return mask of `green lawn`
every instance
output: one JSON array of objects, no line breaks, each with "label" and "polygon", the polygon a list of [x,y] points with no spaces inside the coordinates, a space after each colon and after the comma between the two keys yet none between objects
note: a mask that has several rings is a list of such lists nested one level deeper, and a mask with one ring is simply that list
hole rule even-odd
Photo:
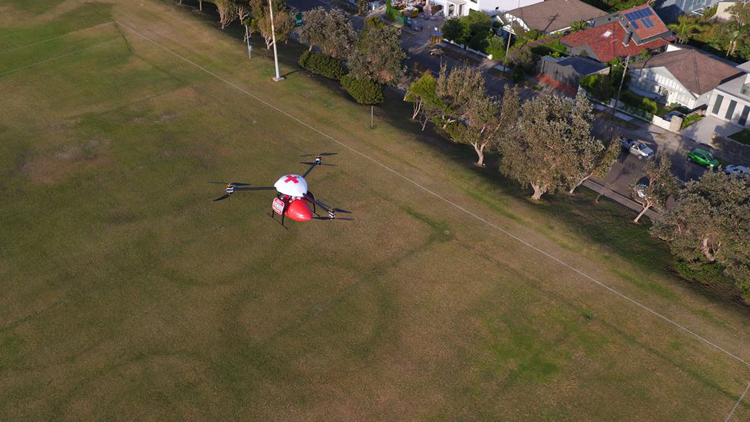
[{"label": "green lawn", "polygon": [[[336,84],[300,72],[294,63],[304,49],[292,43],[279,45],[285,82],[273,83],[273,62],[256,38],[254,59],[247,59],[235,27],[222,34],[209,19],[167,1],[91,3],[75,0],[13,0],[0,4],[0,184],[3,239],[0,264],[0,420],[178,419],[329,420],[724,420],[750,379],[747,366],[518,241],[523,240],[747,360],[750,341],[747,311],[684,286],[671,274],[668,253],[623,209],[586,193],[532,204],[495,170],[471,167],[471,151],[447,145],[405,118],[410,106],[391,92],[370,130],[370,108],[355,105]],[[336,167],[318,168],[309,178],[311,189],[325,202],[353,210],[356,221],[279,225],[268,217],[272,196],[264,193],[240,195],[219,203],[210,201],[222,192],[208,180],[230,180],[266,185],[284,173],[302,171],[299,154],[334,150]],[[747,399],[735,410],[734,421],[750,418]],[[179,57],[137,35],[133,30],[154,40]],[[467,208],[483,222],[445,201]],[[431,195],[401,175],[446,199]]]}]

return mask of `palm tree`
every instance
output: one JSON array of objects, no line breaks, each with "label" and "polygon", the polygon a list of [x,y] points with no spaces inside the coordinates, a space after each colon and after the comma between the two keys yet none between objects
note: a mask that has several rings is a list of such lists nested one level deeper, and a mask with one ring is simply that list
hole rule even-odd
[{"label": "palm tree", "polygon": [[669,25],[669,28],[674,31],[678,38],[680,44],[684,44],[690,39],[692,35],[702,29],[702,25],[694,19],[684,15],[678,16],[678,22]]},{"label": "palm tree", "polygon": [[571,33],[581,31],[589,28],[590,26],[587,21],[580,20],[572,23],[569,32]]},{"label": "palm tree", "polygon": [[750,32],[750,25],[744,25],[739,23],[738,21],[732,20],[726,25],[728,38],[728,44],[727,57],[733,55],[738,45],[739,41],[743,40]]}]

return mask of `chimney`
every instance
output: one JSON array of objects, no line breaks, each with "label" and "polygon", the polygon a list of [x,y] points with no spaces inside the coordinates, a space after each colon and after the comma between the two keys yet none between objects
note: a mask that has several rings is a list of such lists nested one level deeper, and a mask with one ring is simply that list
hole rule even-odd
[{"label": "chimney", "polygon": [[627,46],[630,41],[632,37],[632,33],[631,31],[627,31],[624,38],[622,43],[623,43],[624,46]]}]

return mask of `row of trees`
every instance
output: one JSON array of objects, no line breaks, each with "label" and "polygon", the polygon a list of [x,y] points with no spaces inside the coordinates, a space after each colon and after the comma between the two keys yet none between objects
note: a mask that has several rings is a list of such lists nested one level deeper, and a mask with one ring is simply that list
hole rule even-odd
[{"label": "row of trees", "polygon": [[[451,141],[472,146],[477,154],[477,165],[484,165],[484,154],[490,150],[498,151],[501,157],[500,170],[506,176],[533,190],[532,199],[538,200],[546,193],[565,191],[571,193],[586,180],[592,177],[604,178],[621,152],[620,144],[614,139],[597,139],[592,133],[594,111],[585,96],[579,95],[574,100],[553,95],[537,97],[521,104],[518,92],[515,88],[508,89],[502,98],[491,97],[486,92],[481,72],[476,67],[455,67],[449,72],[444,66],[437,78],[428,71],[409,86],[405,99],[413,104],[413,119],[418,120],[424,130],[428,122],[434,123]],[[633,185],[633,198],[643,206],[636,219],[637,223],[650,208],[662,211],[662,219],[654,223],[652,234],[668,243],[685,277],[707,282],[715,281],[699,274],[721,274],[732,279],[746,301],[750,301],[750,181],[730,176],[718,171],[707,172],[700,180],[689,182],[683,190],[672,172],[669,159],[659,155],[645,166],[646,182]],[[666,211],[666,203],[671,196],[679,202],[673,209]]]},{"label": "row of trees", "polygon": [[335,8],[328,11],[320,7],[305,12],[299,40],[309,45],[309,52],[319,48],[321,54],[344,63],[349,74],[342,78],[342,83],[349,93],[359,102],[365,104],[375,104],[383,101],[381,84],[396,84],[404,74],[405,68],[403,63],[407,56],[401,45],[399,29],[385,24],[376,18],[366,20],[363,30],[358,34],[345,13]]},{"label": "row of trees", "polygon": [[619,154],[619,144],[610,140],[603,142],[592,135],[593,121],[592,106],[583,95],[572,100],[556,96],[541,96],[521,104],[517,88],[508,89],[502,98],[496,98],[487,94],[482,73],[473,66],[454,67],[450,72],[443,66],[437,80],[429,71],[409,86],[404,100],[414,103],[413,118],[418,120],[424,129],[428,121],[432,121],[454,142],[473,146],[477,156],[477,165],[484,166],[485,153],[490,150],[498,150],[502,155],[501,173],[534,190],[532,198],[537,201],[543,194],[564,190],[572,192],[591,176],[605,175]]}]

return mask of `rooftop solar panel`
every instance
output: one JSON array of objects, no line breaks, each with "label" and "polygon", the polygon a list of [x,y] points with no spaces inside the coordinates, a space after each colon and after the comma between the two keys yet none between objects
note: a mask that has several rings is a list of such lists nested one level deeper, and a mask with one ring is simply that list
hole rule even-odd
[{"label": "rooftop solar panel", "polygon": [[654,25],[650,19],[649,17],[645,17],[641,21],[645,28],[650,28],[654,27]]},{"label": "rooftop solar panel", "polygon": [[632,26],[636,29],[639,29],[639,27],[637,23],[638,22],[633,21],[631,22]]},{"label": "rooftop solar panel", "polygon": [[649,8],[645,8],[647,9],[642,9],[642,11],[644,14],[644,16],[649,16],[653,15],[653,11]]},{"label": "rooftop solar panel", "polygon": [[634,12],[630,12],[625,14],[626,19],[631,22],[634,20],[633,13],[634,15]]}]

